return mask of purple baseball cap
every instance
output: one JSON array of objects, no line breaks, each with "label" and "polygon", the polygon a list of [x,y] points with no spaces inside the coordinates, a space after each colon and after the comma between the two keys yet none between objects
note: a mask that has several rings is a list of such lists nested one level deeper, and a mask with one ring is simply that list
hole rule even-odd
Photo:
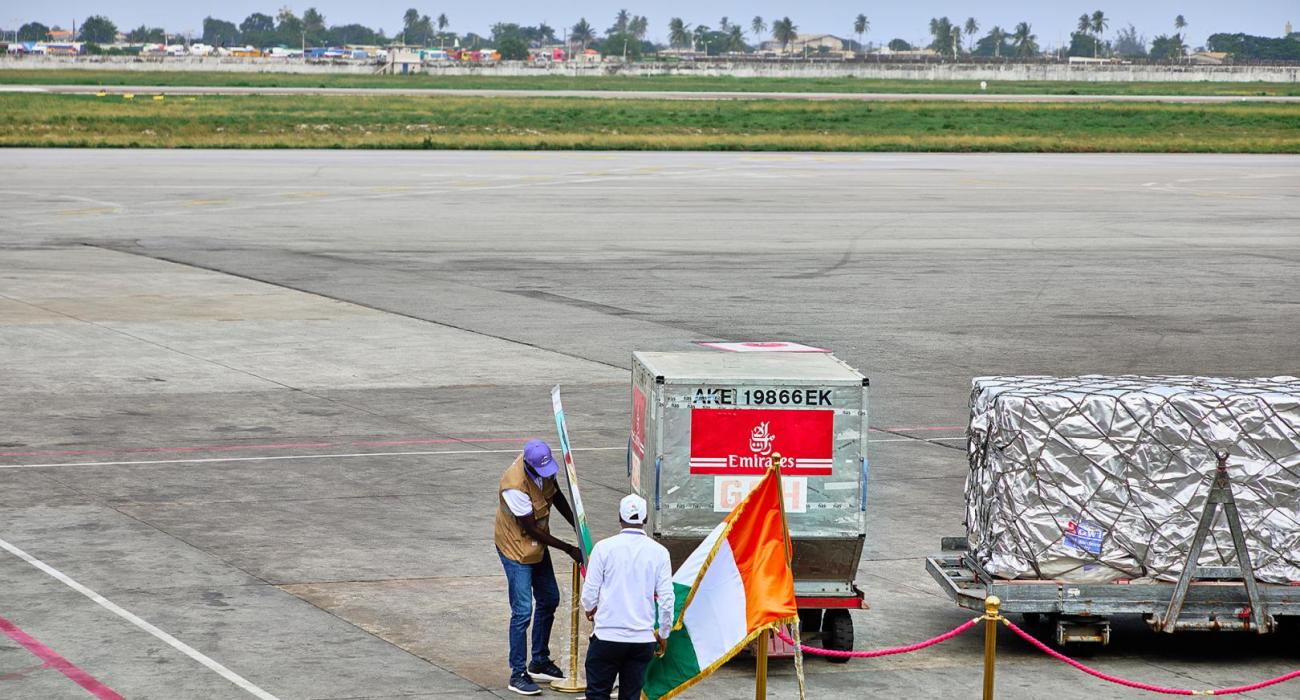
[{"label": "purple baseball cap", "polygon": [[541,440],[531,440],[525,444],[523,451],[524,460],[531,469],[538,475],[542,477],[551,477],[557,474],[558,466],[547,443]]}]

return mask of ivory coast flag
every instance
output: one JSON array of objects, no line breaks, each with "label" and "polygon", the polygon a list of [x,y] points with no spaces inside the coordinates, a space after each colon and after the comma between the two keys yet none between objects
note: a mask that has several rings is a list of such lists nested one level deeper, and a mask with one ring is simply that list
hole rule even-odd
[{"label": "ivory coast flag", "polygon": [[651,660],[642,696],[650,700],[670,699],[709,675],[757,637],[764,630],[797,620],[793,575],[789,565],[788,534],[785,526],[777,471],[769,470],[745,499],[700,544],[673,576],[676,612],[665,656]]}]

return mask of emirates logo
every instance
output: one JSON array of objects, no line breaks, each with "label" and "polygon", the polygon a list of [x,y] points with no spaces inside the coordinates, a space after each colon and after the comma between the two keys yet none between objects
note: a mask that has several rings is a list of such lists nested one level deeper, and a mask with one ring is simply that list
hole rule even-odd
[{"label": "emirates logo", "polygon": [[776,436],[769,431],[769,422],[765,421],[753,427],[751,431],[749,444],[751,451],[761,455],[766,456],[770,454],[772,450],[772,446]]}]

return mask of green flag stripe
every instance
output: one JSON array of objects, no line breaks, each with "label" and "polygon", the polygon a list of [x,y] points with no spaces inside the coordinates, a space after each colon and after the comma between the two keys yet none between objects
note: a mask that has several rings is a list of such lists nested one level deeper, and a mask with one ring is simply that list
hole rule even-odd
[{"label": "green flag stripe", "polygon": [[[647,670],[646,682],[642,692],[647,700],[657,700],[665,694],[698,675],[701,669],[688,630],[684,627],[670,633],[666,654],[662,657],[653,659]],[[674,619],[679,618],[691,586],[674,583],[675,608]]]}]

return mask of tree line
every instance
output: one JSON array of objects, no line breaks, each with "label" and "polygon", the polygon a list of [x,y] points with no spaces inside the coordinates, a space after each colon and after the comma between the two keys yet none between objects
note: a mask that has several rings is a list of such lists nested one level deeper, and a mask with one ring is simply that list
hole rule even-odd
[{"label": "tree line", "polygon": [[[506,59],[526,59],[529,48],[566,41],[583,49],[592,48],[633,59],[665,47],[648,40],[650,19],[621,8],[616,14],[611,25],[601,33],[585,17],[560,31],[543,23],[534,26],[500,21],[491,27],[490,36],[450,32],[450,20],[444,12],[435,17],[410,7],[401,17],[399,31],[391,34],[359,24],[330,25],[314,6],[299,16],[285,6],[273,16],[255,11],[239,23],[209,16],[203,20],[201,42],[216,46],[318,46],[360,44],[378,45],[396,43],[419,46],[494,46]],[[1058,50],[1062,55],[1099,58],[1146,58],[1175,61],[1189,52],[1185,34],[1188,21],[1181,13],[1172,20],[1173,32],[1161,33],[1149,41],[1131,23],[1110,35],[1111,19],[1101,10],[1080,14],[1068,46]],[[673,16],[665,25],[668,47],[713,55],[752,51],[768,39],[786,52],[797,40],[799,28],[789,16],[768,20],[760,16],[742,22],[723,16],[715,25],[690,23]],[[945,16],[930,19],[928,48],[944,57],[1035,57],[1043,54],[1030,22],[1022,21],[1007,29],[995,24],[980,35],[981,23],[975,16],[956,22]],[[1251,60],[1300,60],[1300,32],[1281,38],[1219,33],[1210,35],[1205,48]],[[93,15],[83,22],[76,38],[90,43],[113,43],[119,28],[104,15]],[[872,23],[865,13],[859,13],[846,23],[858,40],[845,48],[860,52]],[[169,36],[162,28],[142,26],[126,31],[127,42],[164,42]],[[31,21],[17,31],[19,41],[47,41],[53,28]],[[897,37],[886,44],[891,51],[906,51],[918,48]]]}]

